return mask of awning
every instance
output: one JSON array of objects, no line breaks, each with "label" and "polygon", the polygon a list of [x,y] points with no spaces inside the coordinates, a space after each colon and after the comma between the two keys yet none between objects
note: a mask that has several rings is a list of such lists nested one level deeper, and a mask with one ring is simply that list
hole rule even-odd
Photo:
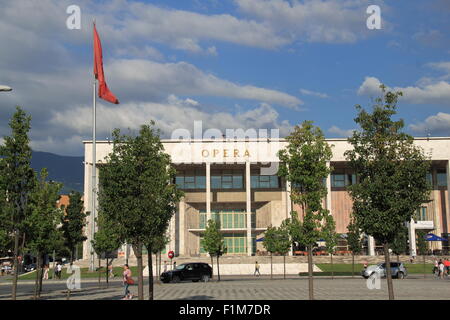
[{"label": "awning", "polygon": [[447,241],[447,240],[436,235],[431,233],[425,235],[425,240],[428,241]]},{"label": "awning", "polygon": [[256,239],[256,242],[263,242],[264,241],[264,237],[258,239]]}]

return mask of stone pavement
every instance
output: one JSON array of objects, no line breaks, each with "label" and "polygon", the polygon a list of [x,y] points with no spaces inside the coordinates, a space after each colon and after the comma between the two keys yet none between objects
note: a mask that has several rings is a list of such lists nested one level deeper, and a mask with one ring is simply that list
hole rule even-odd
[{"label": "stone pavement", "polygon": [[[308,282],[306,278],[292,277],[285,280],[278,278],[271,280],[266,277],[254,278],[225,276],[221,282],[213,281],[206,283],[199,283],[187,282],[175,284],[155,284],[155,300],[172,300],[170,299],[203,300],[219,299],[224,300],[308,300]],[[368,290],[365,279],[359,278],[346,278],[326,279],[317,277],[314,281],[315,293],[315,298],[323,300],[382,300],[388,298],[386,279],[381,279],[381,289]],[[446,279],[442,280],[433,278],[422,278],[418,276],[411,276],[403,280],[393,280],[396,299],[414,299],[423,300],[430,299],[434,300],[441,299],[450,300],[450,280]],[[110,287],[106,289],[105,282],[100,289],[96,281],[83,282],[81,291],[72,293],[71,300],[119,300],[122,296],[123,289],[120,280],[115,280],[110,283]],[[66,300],[66,296],[63,282],[57,285],[45,284],[42,299]],[[19,299],[32,299],[33,285],[22,283],[19,287]],[[0,300],[9,299],[10,295],[10,288],[3,285],[0,288]],[[137,295],[137,286],[131,286],[132,293]],[[147,285],[144,290],[147,298]]]}]

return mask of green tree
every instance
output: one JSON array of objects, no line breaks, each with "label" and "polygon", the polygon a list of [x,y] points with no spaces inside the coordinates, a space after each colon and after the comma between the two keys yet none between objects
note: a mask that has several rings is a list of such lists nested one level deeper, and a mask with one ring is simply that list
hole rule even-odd
[{"label": "green tree", "polygon": [[397,255],[397,262],[401,262],[399,260],[399,255],[404,254],[406,253],[408,246],[408,229],[405,225],[401,225],[398,231],[393,240],[390,244],[390,248],[391,248],[393,253]]},{"label": "green tree", "polygon": [[83,232],[83,229],[86,225],[86,217],[87,215],[84,211],[84,206],[81,194],[78,192],[71,192],[69,195],[69,204],[65,209],[65,213],[61,220],[62,224],[61,228],[63,233],[64,238],[66,247],[70,250],[71,263],[73,263],[75,255],[75,250],[78,244],[81,243],[87,239]]},{"label": "green tree", "polygon": [[330,212],[323,208],[323,199],[327,194],[327,189],[324,181],[331,172],[327,164],[330,160],[332,156],[331,148],[328,144],[320,128],[313,125],[311,121],[304,121],[301,126],[296,126],[291,134],[286,139],[288,143],[285,149],[279,151],[278,155],[280,160],[280,165],[278,175],[284,178],[291,183],[291,198],[294,203],[300,205],[302,210],[302,217],[301,222],[293,224],[299,228],[298,232],[292,232],[299,237],[292,240],[299,242],[307,248],[308,254],[308,268],[309,298],[314,300],[313,281],[313,260],[312,251],[317,242],[321,237],[322,224]]},{"label": "green tree", "polygon": [[382,84],[383,97],[376,98],[372,113],[367,112],[360,105],[356,106],[358,115],[355,121],[360,127],[361,131],[355,131],[348,141],[354,149],[344,152],[350,165],[357,173],[359,182],[348,188],[353,201],[353,211],[358,220],[358,225],[363,232],[370,235],[383,244],[386,266],[386,276],[388,285],[389,299],[394,299],[392,280],[390,267],[389,246],[404,223],[409,221],[421,204],[428,201],[430,192],[426,177],[430,164],[427,160],[422,149],[414,145],[414,140],[412,136],[402,132],[405,123],[401,120],[395,121],[391,118],[396,114],[396,104],[401,92],[387,92]]},{"label": "green tree", "polygon": [[264,233],[264,238],[263,245],[265,249],[269,252],[270,252],[271,272],[271,279],[273,279],[273,253],[277,252],[277,239],[278,235],[277,228],[272,226],[268,226],[266,231]]},{"label": "green tree", "polygon": [[325,218],[325,223],[322,230],[323,234],[323,238],[325,241],[325,247],[328,254],[330,254],[331,267],[332,273],[332,279],[334,279],[333,257],[334,252],[337,245],[338,236],[336,232],[336,225],[332,215],[327,215]]},{"label": "green tree", "polygon": [[16,300],[17,288],[18,271],[19,265],[18,261],[19,251],[19,241],[21,236],[24,237],[22,233],[23,227],[23,223],[29,213],[28,203],[30,195],[34,186],[35,178],[34,172],[30,165],[32,156],[28,134],[31,127],[31,117],[26,114],[20,107],[16,107],[16,111],[9,123],[9,125],[12,131],[11,136],[4,136],[4,144],[0,148],[0,174],[3,178],[4,183],[3,190],[6,193],[3,197],[4,201],[3,208],[7,215],[10,222],[8,233],[13,234],[14,244],[14,274],[12,286],[12,299]]},{"label": "green tree", "polygon": [[427,241],[425,240],[426,232],[422,230],[418,230],[417,229],[416,234],[417,235],[416,240],[412,239],[409,241],[416,241],[417,250],[420,256],[421,255],[422,255],[423,261],[423,271],[424,279],[426,276],[426,260],[425,255],[427,254],[428,248]]},{"label": "green tree", "polygon": [[156,264],[155,262],[156,267],[156,271],[157,279],[159,279],[159,275],[161,274],[161,251],[165,249],[166,245],[168,244],[170,240],[166,233],[154,239],[150,247],[150,250],[147,246],[148,254],[155,254],[155,258]]},{"label": "green tree", "polygon": [[276,250],[279,254],[283,255],[283,277],[285,280],[286,276],[286,255],[289,251],[291,249],[292,243],[289,230],[289,221],[288,219],[283,221],[281,225],[277,229],[277,234],[278,236],[276,240]]},{"label": "green tree", "polygon": [[26,219],[24,224],[27,231],[27,246],[30,251],[34,253],[37,259],[36,266],[35,299],[40,296],[42,286],[43,268],[43,256],[54,250],[61,235],[58,225],[61,219],[62,211],[56,205],[62,185],[52,181],[46,181],[48,174],[47,170],[43,168],[40,174],[39,181],[36,183],[29,200],[30,215]]},{"label": "green tree", "polygon": [[149,125],[142,125],[137,135],[122,135],[119,129],[115,129],[113,133],[113,150],[105,159],[107,164],[100,169],[99,206],[109,221],[115,221],[121,242],[131,244],[137,259],[138,267],[138,296],[141,301],[144,297],[143,286],[143,265],[142,250],[144,245],[152,243],[151,239],[158,237],[165,233],[169,221],[174,213],[176,204],[181,196],[181,192],[177,190],[174,183],[175,171],[171,164],[170,157],[165,151],[159,136],[159,132],[153,128],[154,122]]},{"label": "green tree", "polygon": [[350,222],[347,227],[347,242],[349,249],[352,253],[352,277],[354,277],[355,271],[355,255],[361,254],[360,253],[362,249],[362,244],[361,233],[359,228],[357,224],[355,216],[352,214],[350,218]]},{"label": "green tree", "polygon": [[119,248],[122,244],[117,226],[117,224],[113,221],[108,220],[108,216],[106,216],[100,209],[96,223],[98,227],[98,231],[94,235],[94,240],[92,240],[92,245],[95,252],[99,257],[99,281],[100,283],[101,267],[101,260],[103,256],[106,260],[106,264],[105,275],[107,286],[109,286],[109,277],[108,268],[110,263],[109,258],[110,255]]},{"label": "green tree", "polygon": [[211,258],[216,257],[217,267],[217,271],[218,281],[220,281],[219,260],[220,256],[221,256],[227,252],[227,249],[225,245],[223,236],[220,230],[220,224],[211,218],[210,220],[208,220],[206,229],[201,240],[201,244],[204,250],[209,254]]}]

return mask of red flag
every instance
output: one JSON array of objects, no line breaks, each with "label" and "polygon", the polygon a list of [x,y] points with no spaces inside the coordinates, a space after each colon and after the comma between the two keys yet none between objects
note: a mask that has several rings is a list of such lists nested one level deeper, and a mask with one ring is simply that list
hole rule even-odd
[{"label": "red flag", "polygon": [[103,69],[102,48],[100,39],[96,29],[95,24],[94,25],[94,72],[95,78],[99,80],[99,85],[98,94],[100,98],[115,104],[119,104],[118,99],[114,95],[108,88],[106,83]]}]

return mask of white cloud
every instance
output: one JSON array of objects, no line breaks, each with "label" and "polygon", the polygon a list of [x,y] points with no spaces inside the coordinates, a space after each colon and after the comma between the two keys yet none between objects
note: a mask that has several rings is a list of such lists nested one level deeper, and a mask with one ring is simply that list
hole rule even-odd
[{"label": "white cloud", "polygon": [[447,136],[450,135],[450,114],[441,112],[440,112],[435,115],[430,116],[423,121],[415,124],[411,124],[408,126],[413,132],[421,134],[443,135]]},{"label": "white cloud", "polygon": [[310,42],[343,43],[355,42],[359,39],[367,37],[369,33],[365,21],[367,17],[365,10],[368,5],[368,1],[334,0],[315,1],[307,0],[303,1],[265,0],[235,0],[241,12],[253,16],[263,22],[270,25],[275,29],[281,33],[291,37],[291,39],[302,40]]},{"label": "white cloud", "polygon": [[[416,86],[400,87],[390,87],[386,86],[386,89],[392,91],[400,91],[404,94],[400,99],[409,103],[416,104],[437,104],[450,105],[450,83],[443,81],[436,81],[430,78],[426,79],[421,79]],[[358,89],[358,95],[366,95],[373,96],[381,94],[381,89],[379,88],[381,81],[374,77],[366,77],[364,81]]]},{"label": "white cloud", "polygon": [[[278,112],[268,104],[262,103],[259,107],[249,110],[236,113],[224,112],[210,113],[199,109],[192,99],[182,100],[175,96],[169,96],[166,102],[158,103],[147,102],[131,103],[107,106],[102,103],[98,103],[98,111],[97,123],[99,139],[108,136],[113,128],[120,128],[124,130],[128,128],[133,130],[138,129],[140,125],[147,123],[151,120],[155,120],[157,125],[162,131],[165,138],[170,137],[172,132],[177,129],[184,128],[191,130],[192,135],[194,121],[202,121],[204,130],[211,128],[218,128],[225,133],[227,129],[236,129],[241,128],[245,130],[252,128],[258,129],[262,128],[267,129],[279,128],[281,137],[290,133],[293,127],[289,122],[280,120]],[[63,128],[69,135],[66,141],[77,141],[81,143],[81,137],[91,135],[91,123],[85,119],[90,118],[91,106],[78,106],[67,110],[55,111],[47,123],[52,126]],[[36,147],[49,143],[57,146],[54,137],[35,142]],[[65,152],[65,144],[59,144],[60,152]]]},{"label": "white cloud", "polygon": [[380,88],[381,83],[377,78],[373,77],[366,77],[364,81],[361,85],[358,90],[358,95],[366,95],[370,96],[374,95],[378,95],[382,92]]},{"label": "white cloud", "polygon": [[339,137],[348,137],[352,135],[355,129],[345,130],[333,125],[333,126],[328,129],[328,133],[329,132],[333,134],[338,136]]},{"label": "white cloud", "polygon": [[159,63],[141,59],[128,60],[122,59],[113,61],[107,66],[108,74],[114,75],[110,82],[110,89],[119,88],[122,93],[122,100],[136,100],[136,97],[157,97],[166,96],[172,93],[178,95],[200,95],[252,100],[275,104],[296,109],[303,103],[299,98],[280,91],[258,87],[251,85],[240,85],[227,80],[222,79],[214,75],[203,72],[191,64],[185,62],[171,63]]},{"label": "white cloud", "polygon": [[305,89],[300,89],[300,92],[305,95],[309,95],[314,96],[321,98],[326,98],[330,97],[325,93],[322,93],[309,90]]}]

